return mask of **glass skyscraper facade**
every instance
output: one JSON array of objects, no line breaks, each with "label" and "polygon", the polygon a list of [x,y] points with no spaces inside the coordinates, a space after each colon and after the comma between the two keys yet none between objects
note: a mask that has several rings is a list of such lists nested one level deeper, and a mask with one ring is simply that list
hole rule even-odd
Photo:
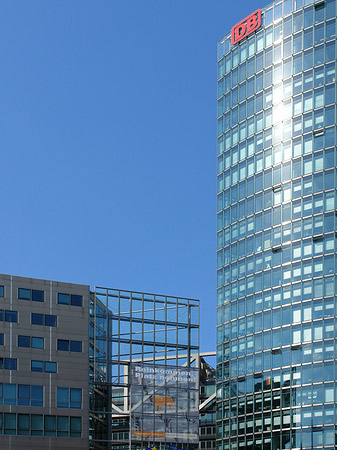
[{"label": "glass skyscraper facade", "polygon": [[337,389],[336,372],[337,350],[336,303],[337,285],[335,264],[336,241],[336,0],[278,0],[262,9],[262,23],[258,29],[235,45],[231,44],[231,33],[218,43],[218,144],[217,261],[217,449],[334,449],[337,441]]}]

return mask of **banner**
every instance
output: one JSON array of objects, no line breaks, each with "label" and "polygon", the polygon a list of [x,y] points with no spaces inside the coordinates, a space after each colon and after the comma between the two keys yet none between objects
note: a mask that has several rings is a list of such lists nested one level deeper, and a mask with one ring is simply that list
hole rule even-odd
[{"label": "banner", "polygon": [[198,370],[194,368],[153,365],[141,363],[131,363],[130,367],[131,397],[131,440],[166,442],[198,443],[199,419],[199,387]]}]

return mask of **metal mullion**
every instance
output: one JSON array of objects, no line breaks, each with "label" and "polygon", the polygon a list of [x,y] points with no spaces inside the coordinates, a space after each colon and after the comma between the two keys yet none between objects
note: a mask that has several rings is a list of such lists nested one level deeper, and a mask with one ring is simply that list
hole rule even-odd
[{"label": "metal mullion", "polygon": [[179,327],[177,325],[179,323],[178,319],[179,319],[178,315],[179,307],[179,300],[180,299],[176,298],[176,342],[175,341],[176,347],[176,367],[178,364],[178,351],[179,335],[178,330],[179,332]]},{"label": "metal mullion", "polygon": [[118,362],[117,366],[118,374],[118,380],[119,384],[121,382],[120,377],[120,358],[121,350],[120,345],[121,343],[120,338],[121,334],[120,325],[120,310],[121,312],[120,303],[120,292],[122,291],[118,291],[118,310],[117,308],[118,314]]},{"label": "metal mullion", "polygon": [[[112,366],[110,362],[112,358],[112,353],[111,349],[112,343],[109,338],[112,333],[111,331],[112,321],[110,318],[108,305],[109,303],[109,298],[108,291],[106,291],[106,358],[107,356],[106,366],[107,380],[109,384],[107,389],[108,391],[108,399],[112,399],[112,388],[111,384],[112,380]],[[108,443],[107,444],[107,449],[109,450],[111,449],[112,433],[112,417],[110,412],[109,411],[105,414],[107,415]],[[110,411],[110,400],[109,402],[109,409]],[[110,325],[111,322],[111,327]]]}]

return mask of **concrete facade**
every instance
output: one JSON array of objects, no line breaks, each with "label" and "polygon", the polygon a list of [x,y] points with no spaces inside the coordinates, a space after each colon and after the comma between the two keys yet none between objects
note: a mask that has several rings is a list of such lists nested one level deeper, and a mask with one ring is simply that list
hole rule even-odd
[{"label": "concrete facade", "polygon": [[[83,449],[88,449],[88,341],[88,320],[89,286],[4,275],[0,275],[0,307],[3,312],[3,321],[0,321],[0,332],[3,336],[3,345],[0,345],[0,385],[3,394],[1,398],[0,448],[11,450]],[[57,407],[57,388],[67,388],[69,407]],[[37,343],[37,347],[41,346],[41,339],[34,340],[31,338],[43,338],[43,348],[30,348],[19,346],[19,335],[23,342],[29,342],[31,347]],[[41,385],[43,392],[43,406],[34,406],[40,402],[34,399],[36,391],[41,392]],[[79,395],[81,388],[81,404],[77,403],[70,407],[72,393]],[[49,366],[46,362],[56,362],[56,373],[48,373]],[[42,364],[42,371],[32,371],[32,360],[38,365]],[[14,320],[10,313],[6,315],[6,311],[17,312],[17,321],[10,322],[5,319]],[[12,359],[16,359],[17,370],[6,369],[4,365],[15,364]],[[38,320],[42,319],[42,324],[32,324],[32,314],[36,314]],[[57,321],[56,326],[46,326],[47,317]],[[16,399],[6,397],[6,390],[16,392]],[[63,347],[69,345],[69,350],[58,350],[58,339]],[[19,295],[28,297],[30,291],[31,299],[19,299]],[[63,304],[59,304],[59,294],[65,294],[62,298]],[[74,305],[81,300],[82,306]],[[33,291],[36,298],[32,301]],[[69,297],[69,305],[65,300]],[[27,391],[30,398],[26,399]]]}]

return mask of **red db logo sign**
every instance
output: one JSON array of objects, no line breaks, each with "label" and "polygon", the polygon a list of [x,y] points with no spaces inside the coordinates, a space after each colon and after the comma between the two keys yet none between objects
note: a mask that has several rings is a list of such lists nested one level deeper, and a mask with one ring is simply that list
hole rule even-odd
[{"label": "red db logo sign", "polygon": [[232,34],[231,38],[232,44],[233,46],[256,30],[261,26],[261,9],[259,9],[245,19],[232,28]]}]

